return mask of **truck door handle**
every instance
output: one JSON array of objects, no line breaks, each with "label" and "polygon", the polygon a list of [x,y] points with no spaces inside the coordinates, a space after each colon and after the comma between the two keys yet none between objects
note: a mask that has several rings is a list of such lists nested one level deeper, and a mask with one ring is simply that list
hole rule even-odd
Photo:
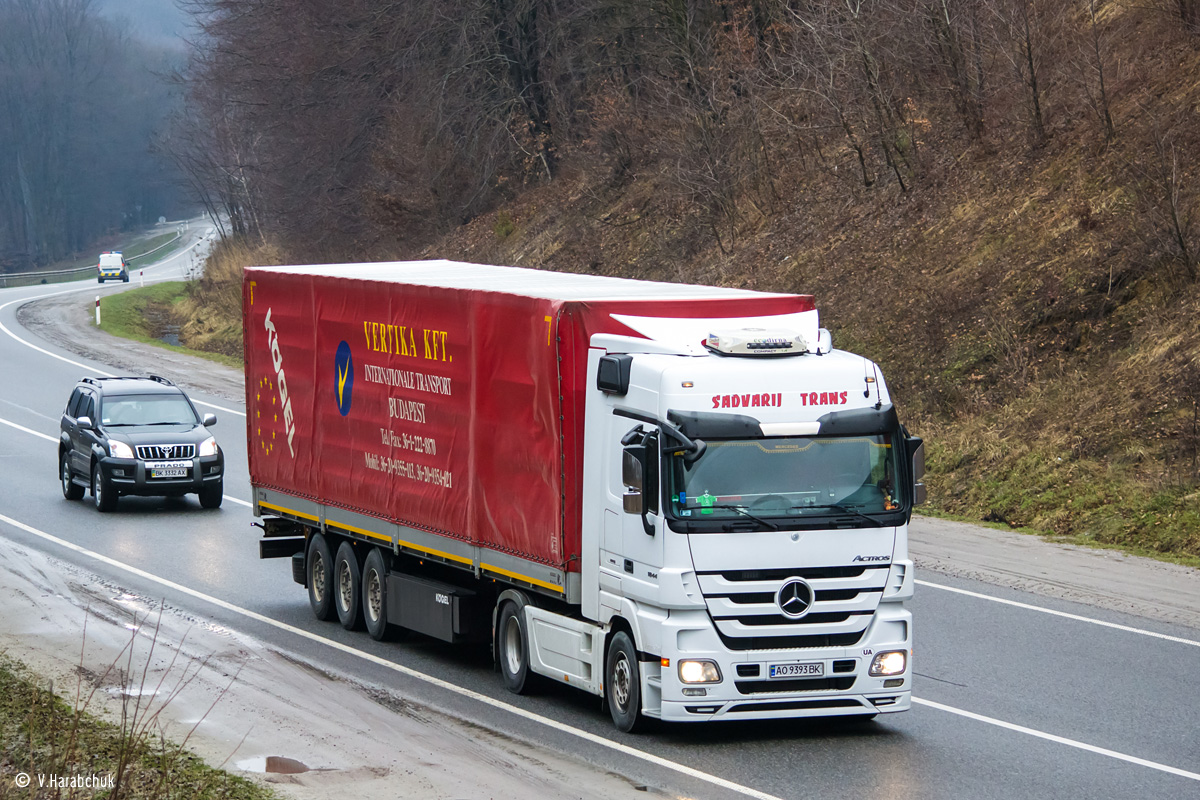
[{"label": "truck door handle", "polygon": [[631,574],[634,572],[634,566],[633,561],[629,559],[624,559],[624,571]]}]

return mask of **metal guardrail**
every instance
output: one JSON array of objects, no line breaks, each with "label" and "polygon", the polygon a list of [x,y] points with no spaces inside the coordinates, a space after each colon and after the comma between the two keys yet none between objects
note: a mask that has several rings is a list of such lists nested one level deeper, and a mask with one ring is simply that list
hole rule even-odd
[{"label": "metal guardrail", "polygon": [[[0,274],[0,288],[34,285],[41,283],[53,283],[64,282],[76,277],[86,277],[88,273],[95,274],[97,267],[94,263],[83,267],[60,270],[55,270],[35,272]],[[149,256],[178,242],[183,234],[177,233],[174,238],[150,251],[126,258],[127,263]]]}]

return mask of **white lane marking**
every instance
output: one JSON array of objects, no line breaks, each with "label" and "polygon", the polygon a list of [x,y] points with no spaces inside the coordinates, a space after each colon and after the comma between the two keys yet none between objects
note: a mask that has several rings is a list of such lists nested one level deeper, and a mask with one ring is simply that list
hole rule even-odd
[{"label": "white lane marking", "polygon": [[774,796],[664,758],[602,737],[495,699],[357,649],[281,622],[165,579],[59,538],[1,514],[0,521],[55,544],[162,586],[212,604],[228,611],[357,657],[377,665],[529,720],[623,754],[757,800],[782,800]]},{"label": "white lane marking", "polygon": [[984,723],[1111,758],[1197,781],[1200,781],[1200,773],[1195,773],[1100,747],[989,717],[935,702],[913,697],[911,702]]},{"label": "white lane marking", "polygon": [[[13,422],[0,418],[0,424],[4,424],[21,431],[52,442],[56,442],[60,441],[53,437],[25,427]],[[233,497],[226,495],[222,495],[225,500],[247,507],[252,507],[252,503]]]},{"label": "white lane marking", "polygon": [[0,424],[4,424],[21,431],[52,442],[58,442],[59,440],[54,437],[33,430],[10,421],[0,418]]},{"label": "white lane marking", "polygon": [[1078,615],[970,591],[920,580],[915,580],[916,584],[1015,607],[1061,617],[1069,619],[1182,644],[1200,647],[1200,641],[1196,641]]},{"label": "white lane marking", "polygon": [[[40,353],[104,377],[115,377],[112,373],[108,373],[49,351],[19,337],[0,322],[0,330],[18,342]],[[90,286],[78,289],[67,290],[28,297],[11,301],[0,306],[0,311],[9,306],[18,303],[25,303],[60,295],[90,291]],[[222,412],[244,417],[246,413],[198,400],[193,400],[196,404],[215,409]]]}]

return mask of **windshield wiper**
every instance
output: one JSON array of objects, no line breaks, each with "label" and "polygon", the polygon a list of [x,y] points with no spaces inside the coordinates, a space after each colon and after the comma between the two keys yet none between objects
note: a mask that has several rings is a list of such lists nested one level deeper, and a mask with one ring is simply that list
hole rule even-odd
[{"label": "windshield wiper", "polygon": [[742,506],[722,504],[700,506],[701,509],[723,509],[734,510],[759,523],[773,530],[779,530],[778,525],[757,516],[751,513]]},{"label": "windshield wiper", "polygon": [[177,425],[195,425],[195,422],[179,421],[173,422],[163,422],[141,423],[135,423],[139,426],[154,426]]},{"label": "windshield wiper", "polygon": [[845,513],[851,514],[872,523],[875,527],[884,527],[884,523],[879,520],[864,513],[853,507],[840,504],[828,504],[826,505],[818,505],[792,506],[793,509],[830,509]]}]

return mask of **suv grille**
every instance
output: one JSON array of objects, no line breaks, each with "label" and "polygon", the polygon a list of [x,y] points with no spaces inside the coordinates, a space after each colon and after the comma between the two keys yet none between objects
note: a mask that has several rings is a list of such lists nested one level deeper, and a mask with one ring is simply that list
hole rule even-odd
[{"label": "suv grille", "polygon": [[181,444],[179,445],[141,445],[136,448],[138,458],[144,460],[164,460],[193,458],[195,454],[195,444]]},{"label": "suv grille", "polygon": [[[891,565],[840,567],[819,568],[776,568],[765,570],[733,570],[699,573],[699,583],[710,615],[724,644],[732,650],[849,646],[858,642],[867,630],[884,590]],[[809,612],[798,619],[785,616],[776,601],[776,595],[787,580],[794,577],[804,578],[813,590],[814,598]]]}]

